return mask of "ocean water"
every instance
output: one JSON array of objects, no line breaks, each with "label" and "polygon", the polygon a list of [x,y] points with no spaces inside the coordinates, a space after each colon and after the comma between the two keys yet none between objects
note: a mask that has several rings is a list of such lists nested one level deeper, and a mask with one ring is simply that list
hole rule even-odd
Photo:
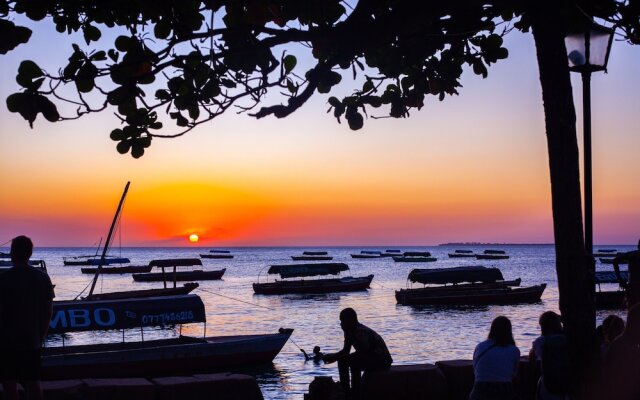
[{"label": "ocean water", "polygon": [[[229,248],[236,257],[230,260],[202,259],[205,269],[228,268],[222,280],[200,282],[200,287],[194,291],[205,303],[207,318],[206,332],[207,336],[239,334],[272,333],[283,327],[296,329],[291,338],[270,367],[236,370],[256,376],[266,399],[300,399],[315,376],[332,376],[337,380],[337,364],[323,365],[304,361],[300,347],[310,353],[313,346],[319,345],[324,353],[341,349],[343,338],[338,318],[341,308],[352,307],[357,311],[361,322],[381,334],[388,346],[396,364],[421,363],[449,359],[470,359],[475,345],[486,337],[490,323],[498,315],[506,315],[512,320],[516,342],[523,355],[528,352],[532,341],[540,334],[536,319],[546,310],[558,310],[558,294],[554,260],[554,248],[550,245],[457,246],[393,247],[405,251],[430,251],[439,261],[431,263],[396,263],[391,258],[377,259],[352,259],[350,255],[364,249],[381,250],[386,248],[345,247],[327,248]],[[505,306],[454,307],[417,307],[396,305],[394,291],[408,286],[407,276],[412,268],[444,268],[465,265],[498,266],[506,279],[522,278],[522,287],[546,282],[547,286],[540,303]],[[251,284],[257,280],[264,281],[268,265],[294,263],[289,256],[301,254],[305,250],[326,250],[334,257],[333,262],[347,262],[352,276],[376,275],[369,291],[363,292],[316,295],[254,295]],[[63,266],[63,257],[93,253],[89,248],[41,248],[35,250],[33,258],[45,260],[59,300],[74,298],[91,283],[92,275],[81,274],[80,267]],[[198,257],[199,253],[208,252],[209,248],[130,248],[114,249],[110,254],[128,257],[136,265],[146,264],[153,259]],[[134,282],[130,275],[106,275],[97,280],[96,293],[158,287],[162,284]],[[463,248],[480,252],[486,248],[501,248],[511,256],[508,260],[480,260],[461,258],[449,259],[447,253]],[[122,332],[91,332],[69,334],[65,340],[66,344],[117,341],[122,340]],[[176,335],[176,329],[145,329],[145,339]],[[204,335],[204,324],[191,324],[182,327],[182,333],[197,336]],[[126,332],[126,340],[140,340],[140,331]],[[49,346],[60,346],[60,337],[49,339]],[[631,251],[634,246],[611,246],[619,251]],[[598,322],[612,311],[598,312]],[[599,271],[612,268],[598,263]]]}]

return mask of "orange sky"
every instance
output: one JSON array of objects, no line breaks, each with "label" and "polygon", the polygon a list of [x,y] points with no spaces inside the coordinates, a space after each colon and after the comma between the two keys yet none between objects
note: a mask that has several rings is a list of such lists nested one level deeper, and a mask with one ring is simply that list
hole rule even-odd
[{"label": "orange sky", "polygon": [[[0,199],[0,244],[19,234],[31,235],[39,246],[91,246],[105,235],[126,181],[132,182],[122,221],[122,244],[126,246],[188,245],[187,236],[194,232],[202,238],[198,245],[428,245],[453,241],[477,241],[549,243],[553,241],[546,142],[535,54],[530,36],[513,32],[506,41],[511,57],[491,68],[487,80],[466,73],[460,96],[441,102],[431,98],[423,109],[405,120],[368,119],[363,130],[354,133],[326,113],[326,96],[320,95],[287,120],[264,119],[259,121],[231,113],[176,140],[155,140],[147,154],[139,160],[118,154],[107,132],[118,123],[109,112],[76,121],[52,124],[38,119],[31,131],[26,122],[0,104],[0,179],[3,189]],[[608,74],[593,75],[594,238],[597,244],[632,244],[640,237],[640,163],[638,159],[640,115],[640,82],[637,76],[640,51],[622,43],[614,43]],[[66,55],[69,43],[48,43],[38,36],[32,48],[24,47],[1,60],[0,97],[4,98],[17,88],[13,79],[20,59],[31,58],[37,62]],[[573,80],[578,116],[581,120],[581,83],[577,76]],[[46,44],[48,53],[34,51]]]}]

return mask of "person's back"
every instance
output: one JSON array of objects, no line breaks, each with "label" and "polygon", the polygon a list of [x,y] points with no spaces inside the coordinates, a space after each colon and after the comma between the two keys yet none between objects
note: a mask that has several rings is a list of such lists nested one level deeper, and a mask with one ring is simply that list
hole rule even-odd
[{"label": "person's back", "polygon": [[49,277],[43,272],[28,265],[28,261],[32,253],[33,245],[27,236],[19,236],[13,239],[11,247],[11,257],[14,267],[0,275],[0,376],[7,399],[18,399],[17,385],[18,381],[26,388],[29,399],[39,399],[43,397],[40,387],[40,361],[41,344],[48,329],[52,309],[53,289]]},{"label": "person's back", "polygon": [[381,361],[381,362],[390,366],[392,363],[392,358],[382,337],[369,327],[359,323],[352,334],[352,337],[347,339],[351,341],[355,351],[368,353],[372,354]]},{"label": "person's back", "polygon": [[0,275],[0,348],[9,345],[13,348],[28,349],[41,348],[41,340],[40,333],[43,329],[42,324],[43,315],[47,303],[51,298],[51,284],[47,274],[31,266],[25,267],[13,267]]}]

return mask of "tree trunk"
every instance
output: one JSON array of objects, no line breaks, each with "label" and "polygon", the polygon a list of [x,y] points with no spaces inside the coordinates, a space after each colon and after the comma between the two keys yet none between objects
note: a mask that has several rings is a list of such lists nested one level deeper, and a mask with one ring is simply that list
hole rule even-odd
[{"label": "tree trunk", "polygon": [[596,353],[594,288],[592,272],[594,265],[591,257],[586,257],[584,245],[580,191],[579,160],[576,132],[576,119],[564,37],[565,33],[565,19],[554,0],[540,0],[535,2],[529,15],[536,47],[544,107],[551,183],[552,205],[560,310],[570,346],[573,369],[575,373],[573,389],[584,388],[588,378]]}]

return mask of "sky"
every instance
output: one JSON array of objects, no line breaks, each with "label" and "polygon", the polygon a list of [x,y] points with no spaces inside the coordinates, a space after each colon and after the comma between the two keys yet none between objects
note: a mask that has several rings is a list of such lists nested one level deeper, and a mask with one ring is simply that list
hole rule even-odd
[{"label": "sky", "polygon": [[[131,180],[117,241],[124,246],[188,246],[191,233],[199,236],[198,246],[285,246],[432,245],[450,242],[553,243],[553,236],[548,162],[541,95],[532,36],[514,31],[504,39],[510,57],[492,66],[485,80],[466,69],[459,95],[442,101],[428,97],[422,110],[412,112],[409,119],[366,119],[364,128],[355,132],[326,113],[328,95],[319,94],[287,119],[266,118],[259,120],[232,112],[198,128],[181,138],[155,141],[140,160],[117,153],[108,132],[119,125],[112,111],[54,124],[38,118],[32,130],[19,115],[8,112],[4,100],[0,104],[0,246],[21,233],[32,237],[36,246],[93,246],[106,236],[124,185]],[[640,236],[640,131],[640,79],[637,72],[640,62],[640,47],[614,41],[607,74],[595,73],[592,80],[593,192],[594,236],[595,244],[634,244]],[[57,34],[50,26],[24,23],[35,30],[31,42],[0,58],[0,99],[18,90],[15,77],[20,60],[31,59],[48,70],[66,64],[73,40]],[[572,80],[578,120],[577,131],[582,146],[581,80],[575,73]]]}]

